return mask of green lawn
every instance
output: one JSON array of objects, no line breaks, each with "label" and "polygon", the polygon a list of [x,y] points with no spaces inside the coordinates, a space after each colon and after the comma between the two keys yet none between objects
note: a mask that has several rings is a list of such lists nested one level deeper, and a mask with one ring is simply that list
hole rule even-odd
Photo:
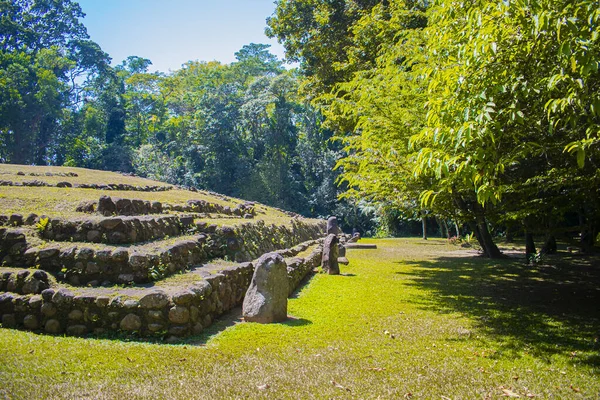
[{"label": "green lawn", "polygon": [[479,399],[512,396],[543,398],[578,398],[597,399],[600,395],[600,359],[596,335],[600,326],[600,273],[597,268],[573,258],[566,264],[526,267],[514,260],[490,261],[473,257],[440,240],[395,239],[391,240],[362,240],[378,244],[378,250],[348,250],[349,266],[341,266],[343,276],[316,275],[289,303],[289,314],[295,317],[282,324],[264,325],[236,323],[236,314],[212,327],[209,332],[179,345],[44,336],[12,330],[0,330],[0,397],[19,398],[369,398]]}]

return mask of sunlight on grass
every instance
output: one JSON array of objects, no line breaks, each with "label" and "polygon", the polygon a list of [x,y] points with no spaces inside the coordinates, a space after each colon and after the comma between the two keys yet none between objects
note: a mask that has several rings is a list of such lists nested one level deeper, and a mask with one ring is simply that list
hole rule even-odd
[{"label": "sunlight on grass", "polygon": [[[535,275],[513,260],[496,262],[465,256],[442,240],[393,239],[363,242],[377,242],[378,250],[348,250],[350,266],[342,266],[342,276],[318,274],[289,301],[289,320],[279,324],[236,323],[235,314],[229,322],[218,322],[204,334],[177,346],[126,341],[53,337],[11,330],[0,330],[0,350],[3,356],[0,362],[0,395],[19,398],[82,398],[412,398],[500,398],[508,393],[541,398],[596,398],[600,390],[598,355],[593,343],[594,328],[599,328],[596,308],[564,303],[568,293],[554,287],[553,276],[541,269],[545,281],[523,280],[518,282],[502,280],[507,277]],[[574,300],[595,294],[594,304],[598,304],[597,292],[583,285]],[[548,290],[563,305],[550,307],[545,295]]]}]

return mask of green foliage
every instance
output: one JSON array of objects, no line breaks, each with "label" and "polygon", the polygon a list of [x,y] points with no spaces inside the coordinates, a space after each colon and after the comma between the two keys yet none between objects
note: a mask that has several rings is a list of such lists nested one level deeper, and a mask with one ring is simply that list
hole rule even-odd
[{"label": "green foliage", "polygon": [[48,228],[49,222],[49,218],[47,217],[41,217],[38,223],[36,223],[35,227],[39,234],[43,234],[46,230]]}]

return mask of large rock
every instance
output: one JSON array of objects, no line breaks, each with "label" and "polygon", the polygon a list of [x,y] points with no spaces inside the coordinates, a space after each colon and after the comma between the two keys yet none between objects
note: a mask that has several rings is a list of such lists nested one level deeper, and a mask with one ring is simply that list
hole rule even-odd
[{"label": "large rock", "polygon": [[288,286],[287,267],[283,257],[275,253],[269,253],[262,256],[257,262],[251,282],[243,302],[243,315],[245,320],[249,322],[268,323],[284,321],[287,317],[287,304]]},{"label": "large rock", "polygon": [[116,206],[113,201],[109,196],[101,196],[98,202],[98,212],[106,216],[108,216],[113,215],[116,211]]},{"label": "large rock", "polygon": [[323,271],[331,275],[336,275],[340,273],[338,261],[338,239],[336,235],[332,233],[327,236],[324,242],[323,247],[322,263],[321,264]]},{"label": "large rock", "polygon": [[337,235],[341,232],[338,226],[337,219],[335,216],[332,216],[328,218],[327,223],[327,235],[332,234]]}]

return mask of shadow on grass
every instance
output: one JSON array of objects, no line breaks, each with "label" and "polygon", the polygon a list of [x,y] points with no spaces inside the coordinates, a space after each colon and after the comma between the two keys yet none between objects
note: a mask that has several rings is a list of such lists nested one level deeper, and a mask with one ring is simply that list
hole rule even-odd
[{"label": "shadow on grass", "polygon": [[[600,365],[598,336],[600,327],[600,265],[598,258],[558,255],[548,259],[545,265],[529,266],[514,260],[490,260],[479,257],[441,257],[432,261],[402,263],[415,266],[410,272],[396,272],[410,277],[409,284],[435,294],[416,300],[422,307],[440,312],[458,312],[476,319],[479,327],[499,342],[499,352],[510,357],[517,357],[525,351],[547,360],[554,354],[559,353],[592,365]],[[587,352],[587,356],[576,353]]]}]

